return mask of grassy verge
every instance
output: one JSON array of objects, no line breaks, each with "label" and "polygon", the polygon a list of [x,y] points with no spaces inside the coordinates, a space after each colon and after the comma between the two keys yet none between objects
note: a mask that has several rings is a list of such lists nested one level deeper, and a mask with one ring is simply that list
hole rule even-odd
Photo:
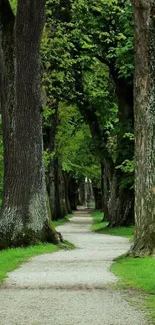
[{"label": "grassy verge", "polygon": [[[34,245],[36,246],[31,246],[27,248],[21,248],[9,249],[1,251],[0,252],[0,284],[3,282],[8,272],[12,271],[18,267],[24,262],[28,261],[33,256],[42,254],[47,253],[52,253],[57,251],[60,249],[70,249],[74,248],[74,245],[70,243],[66,242],[65,243],[58,245],[49,244],[49,243]],[[71,216],[72,215],[70,215],[65,218],[53,222],[54,226],[56,227],[68,221]]]},{"label": "grassy verge", "polygon": [[122,256],[122,257],[117,258],[115,262],[111,267],[111,271],[120,278],[120,283],[122,287],[128,288],[132,288],[140,290],[143,293],[147,294],[146,297],[145,302],[145,306],[151,313],[153,324],[155,324],[155,258],[147,256],[148,257],[138,258],[126,258]]},{"label": "grassy verge", "polygon": [[68,215],[64,218],[60,219],[56,221],[53,221],[54,226],[56,227],[61,225],[66,222],[68,222],[72,216],[71,214],[69,215]]},{"label": "grassy verge", "polygon": [[1,251],[0,252],[0,284],[2,283],[6,276],[8,272],[12,271],[18,267],[24,262],[28,261],[31,257],[42,254],[49,253],[53,253],[59,250],[60,249],[70,249],[74,248],[74,245],[70,243],[66,242],[57,246],[56,245],[47,243],[48,244],[40,244],[26,248],[21,248],[9,249]]},{"label": "grassy verge", "polygon": [[91,229],[92,231],[101,233],[111,235],[121,236],[130,238],[131,240],[133,239],[134,227],[125,227],[109,228],[107,227],[108,223],[109,222],[104,222],[103,218],[103,214],[101,211],[97,210],[96,210],[92,212],[93,222],[93,226],[92,224]]},{"label": "grassy verge", "polygon": [[[120,286],[123,288],[130,288],[140,290],[140,292],[146,294],[145,306],[151,313],[153,324],[155,324],[155,258],[149,256],[141,258],[128,258],[121,256],[115,260],[115,263],[111,265],[111,270],[114,274],[120,278]],[[126,237],[133,239],[134,227],[120,227],[111,229],[105,227],[109,224],[103,221],[103,214],[99,211],[92,211],[93,222],[94,222],[90,230],[101,233]]]}]

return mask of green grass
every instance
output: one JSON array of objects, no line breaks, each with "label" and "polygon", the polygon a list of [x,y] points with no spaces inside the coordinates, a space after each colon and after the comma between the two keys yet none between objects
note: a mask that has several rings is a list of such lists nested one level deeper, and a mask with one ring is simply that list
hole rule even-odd
[{"label": "green grass", "polygon": [[106,227],[108,226],[108,222],[104,222],[103,219],[103,212],[99,211],[100,210],[96,210],[92,212],[93,221],[93,225],[91,226],[91,230],[95,232],[97,232],[109,235],[113,235],[118,236],[127,237],[131,239],[133,239],[134,228],[133,226],[129,227],[124,227],[110,228]]},{"label": "green grass", "polygon": [[[115,263],[111,265],[111,270],[114,274],[120,278],[120,285],[124,288],[130,288],[138,290],[142,293],[146,294],[145,302],[145,306],[151,313],[153,324],[155,324],[155,257],[148,256],[141,258],[126,258],[125,256],[121,256],[115,260]],[[121,236],[133,239],[134,227],[128,227],[108,228],[105,227],[109,224],[103,221],[103,213],[100,211],[93,211],[92,214],[94,224],[91,226],[91,230],[97,232],[105,234]]]},{"label": "green grass", "polygon": [[32,246],[31,246],[25,249],[26,248],[22,248],[10,249],[4,250],[0,252],[0,283],[2,283],[7,273],[17,268],[21,263],[25,262],[35,255],[37,255],[45,253],[51,253],[56,252],[59,248],[58,246],[51,244],[38,244],[40,245]]},{"label": "green grass", "polygon": [[96,202],[92,201],[90,202],[89,202],[88,206],[91,208],[95,208],[95,203]]},{"label": "green grass", "polygon": [[16,248],[0,251],[0,284],[2,283],[6,276],[8,272],[12,271],[18,267],[24,262],[28,261],[32,256],[48,253],[53,253],[59,250],[60,249],[70,249],[74,248],[74,245],[68,242],[64,243],[56,246],[57,245],[46,243],[48,244],[40,244],[26,248]]},{"label": "green grass", "polygon": [[120,283],[123,287],[127,288],[131,288],[138,289],[147,294],[146,299],[145,305],[151,312],[151,313],[154,325],[155,323],[155,258],[147,256],[148,257],[138,258],[126,258],[122,256],[123,257],[117,258],[115,263],[111,266],[111,271],[120,278]]},{"label": "green grass", "polygon": [[[12,271],[18,267],[24,262],[28,261],[33,256],[42,254],[47,253],[52,253],[57,251],[60,249],[73,249],[74,245],[68,242],[64,242],[63,244],[57,245],[49,244],[49,243],[34,245],[36,246],[31,246],[27,248],[21,248],[9,249],[1,251],[0,252],[0,284],[2,283],[7,275],[8,272]],[[55,227],[59,226],[65,222],[69,221],[69,217],[71,217],[71,215],[70,215],[65,218],[53,222]]]},{"label": "green grass", "polygon": [[61,225],[66,222],[70,221],[68,220],[72,217],[71,213],[70,215],[68,215],[64,218],[60,219],[56,221],[53,221],[53,225],[56,227]]}]

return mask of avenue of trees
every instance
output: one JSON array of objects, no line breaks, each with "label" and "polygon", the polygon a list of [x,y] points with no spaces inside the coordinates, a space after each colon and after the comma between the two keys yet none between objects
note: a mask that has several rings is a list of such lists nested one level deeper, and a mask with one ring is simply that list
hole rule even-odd
[{"label": "avenue of trees", "polygon": [[0,190],[2,202],[0,221],[0,249],[17,246],[33,244],[39,241],[59,242],[59,236],[51,222],[63,217],[85,203],[85,179],[89,180],[94,194],[95,207],[103,210],[104,220],[109,222],[109,227],[127,226],[136,223],[135,240],[130,253],[137,255],[145,253],[153,254],[155,247],[155,159],[154,157],[155,89],[155,37],[154,8],[151,0],[64,0],[0,0],[0,94],[1,98],[0,151]]}]

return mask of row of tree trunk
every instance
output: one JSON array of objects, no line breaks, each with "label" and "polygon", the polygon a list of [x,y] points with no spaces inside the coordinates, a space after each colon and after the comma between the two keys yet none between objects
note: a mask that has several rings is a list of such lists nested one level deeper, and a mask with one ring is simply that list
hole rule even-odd
[{"label": "row of tree trunk", "polygon": [[[2,209],[0,217],[0,249],[7,247],[25,246],[39,242],[37,241],[58,243],[59,239],[58,235],[51,223],[51,215],[48,204],[50,202],[52,216],[55,220],[64,216],[77,206],[73,193],[74,193],[75,182],[62,172],[60,161],[56,158],[51,160],[48,173],[48,185],[49,201],[47,200],[47,196],[45,174],[43,158],[43,144],[42,121],[41,116],[42,106],[40,64],[40,46],[44,21],[45,0],[41,0],[37,2],[34,0],[28,1],[18,0],[16,17],[14,15],[8,0],[0,0],[0,92],[4,148],[4,184]],[[52,152],[52,139],[49,144]],[[55,132],[52,123],[51,132]]]}]

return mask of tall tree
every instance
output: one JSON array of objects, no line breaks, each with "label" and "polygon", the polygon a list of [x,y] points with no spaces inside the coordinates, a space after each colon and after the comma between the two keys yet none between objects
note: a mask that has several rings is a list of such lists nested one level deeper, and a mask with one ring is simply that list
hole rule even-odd
[{"label": "tall tree", "polygon": [[[103,167],[104,189],[103,193],[104,197],[104,212],[110,222],[110,226],[126,225],[133,222],[134,218],[133,208],[134,202],[134,195],[133,188],[128,182],[124,183],[125,175],[124,170],[117,167],[123,165],[124,161],[129,159],[127,150],[127,156],[124,155],[126,145],[133,158],[133,143],[124,134],[132,132],[133,112],[133,86],[132,82],[133,60],[133,28],[131,10],[131,5],[128,0],[116,2],[112,0],[108,2],[105,0],[89,1],[78,1],[74,2],[73,19],[76,23],[76,35],[74,56],[78,59],[75,63],[75,69],[76,89],[77,95],[76,102],[78,101],[80,110],[90,127]],[[105,127],[105,123],[100,124],[103,119],[108,106],[110,117],[112,105],[108,87],[105,93],[105,86],[102,91],[102,103],[95,101],[95,106],[92,99],[94,92],[93,88],[89,94],[86,88],[85,76],[86,74],[86,69],[91,69],[91,64],[97,59],[102,63],[100,70],[108,71],[113,84],[112,88],[115,89],[115,105],[117,101],[118,113],[118,122],[115,134],[117,141],[117,148],[115,158],[108,150],[108,136],[109,131]],[[98,82],[96,96],[98,100],[99,83]],[[131,180],[131,173],[127,178]],[[91,81],[87,84],[91,86]],[[99,106],[103,109],[98,110]],[[103,107],[105,103],[107,107]]]},{"label": "tall tree", "polygon": [[0,219],[0,248],[23,245],[34,244],[39,240],[44,241],[52,241],[57,242],[57,236],[55,231],[51,228],[47,210],[45,178],[43,159],[43,146],[41,122],[41,89],[40,66],[40,44],[44,22],[44,16],[45,0],[36,1],[18,0],[16,18],[13,14],[8,0],[0,0],[0,12],[1,38],[0,47],[1,73],[0,77],[1,83],[1,101],[3,124],[4,152],[4,184],[2,213]]},{"label": "tall tree", "polygon": [[147,0],[133,0],[133,4],[135,28],[135,73],[134,86],[135,126],[136,150],[135,154],[136,164],[135,204],[135,213],[136,227],[135,240],[133,248],[133,253],[138,255],[140,254],[147,253],[152,254],[155,250],[155,157],[154,153],[155,143],[155,15],[155,1]]},{"label": "tall tree", "polygon": [[[53,219],[63,218],[67,212],[67,205],[68,205],[65,199],[65,193],[64,182],[68,185],[63,176],[61,162],[57,154],[55,146],[55,139],[57,131],[57,127],[59,123],[58,118],[58,110],[59,102],[70,93],[70,86],[72,82],[72,78],[70,70],[71,61],[69,51],[69,39],[67,36],[67,32],[69,28],[70,16],[70,0],[53,0],[46,0],[46,21],[44,35],[42,45],[42,60],[44,71],[44,76],[43,81],[47,96],[47,103],[44,112],[44,140],[46,151],[49,155],[47,170],[47,185],[49,196],[49,200]],[[68,212],[72,212],[69,208]]]}]

